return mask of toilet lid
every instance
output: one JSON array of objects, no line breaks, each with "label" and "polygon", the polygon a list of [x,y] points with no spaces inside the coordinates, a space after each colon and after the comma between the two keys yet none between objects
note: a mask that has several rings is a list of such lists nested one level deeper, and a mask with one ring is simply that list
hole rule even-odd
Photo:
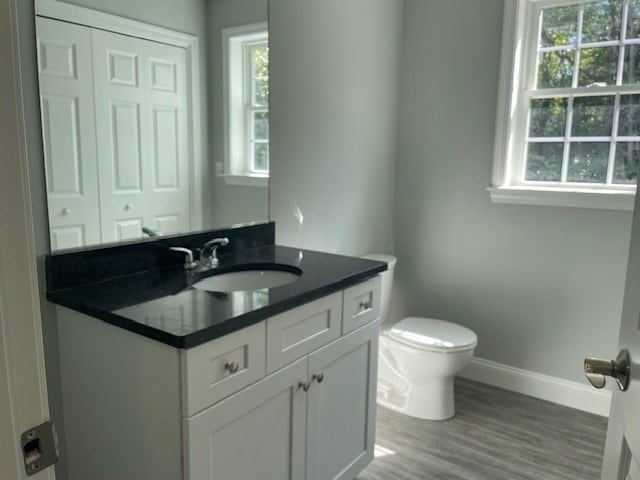
[{"label": "toilet lid", "polygon": [[440,320],[414,317],[408,317],[395,324],[387,333],[389,337],[402,343],[421,349],[435,351],[444,351],[451,352],[465,350],[475,347],[477,343],[477,337],[475,333],[466,327]]}]

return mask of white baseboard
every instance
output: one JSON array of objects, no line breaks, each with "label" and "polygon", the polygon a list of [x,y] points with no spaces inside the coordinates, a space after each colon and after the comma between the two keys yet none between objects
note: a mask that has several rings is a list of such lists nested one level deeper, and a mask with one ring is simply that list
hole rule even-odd
[{"label": "white baseboard", "polygon": [[608,390],[598,390],[588,385],[517,368],[480,358],[474,357],[469,365],[461,372],[459,376],[472,380],[487,384],[573,408],[602,416],[608,417],[610,408],[612,393]]}]

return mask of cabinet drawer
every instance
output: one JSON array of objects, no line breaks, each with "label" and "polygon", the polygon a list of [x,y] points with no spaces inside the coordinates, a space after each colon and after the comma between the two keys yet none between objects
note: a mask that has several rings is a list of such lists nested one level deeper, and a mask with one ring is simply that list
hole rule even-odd
[{"label": "cabinet drawer", "polygon": [[381,312],[380,308],[381,294],[381,277],[378,275],[363,283],[354,286],[344,290],[343,309],[343,324],[342,333],[343,335],[354,330],[379,317]]},{"label": "cabinet drawer", "polygon": [[265,376],[265,322],[257,324],[183,352],[183,376],[185,383],[183,390],[183,416],[189,416],[205,408],[230,395]]},{"label": "cabinet drawer", "polygon": [[342,292],[339,292],[267,319],[267,372],[271,373],[296,359],[337,338],[341,335],[342,299]]}]

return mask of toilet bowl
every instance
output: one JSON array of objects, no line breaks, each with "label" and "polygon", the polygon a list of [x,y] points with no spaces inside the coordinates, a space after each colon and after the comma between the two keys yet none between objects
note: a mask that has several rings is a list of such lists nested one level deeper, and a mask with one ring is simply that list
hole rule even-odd
[{"label": "toilet bowl", "polygon": [[432,420],[444,420],[454,416],[454,379],[456,374],[470,362],[477,342],[477,337],[472,331],[464,327],[446,321],[424,318],[410,317],[402,320],[389,328],[384,328],[380,337],[378,385],[378,403],[384,406],[417,418]]},{"label": "toilet bowl", "polygon": [[454,398],[454,376],[470,362],[477,344],[477,335],[468,328],[446,321],[428,318],[408,317],[394,324],[389,322],[389,305],[396,258],[388,255],[371,254],[364,257],[388,263],[388,270],[382,273],[382,291],[381,306],[382,324],[379,347],[377,403],[398,412],[417,418],[431,420],[443,420],[453,417],[455,413]]}]

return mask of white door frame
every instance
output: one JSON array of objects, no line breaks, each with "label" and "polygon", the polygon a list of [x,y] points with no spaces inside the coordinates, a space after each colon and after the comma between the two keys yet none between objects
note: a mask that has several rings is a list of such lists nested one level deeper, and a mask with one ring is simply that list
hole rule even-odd
[{"label": "white door frame", "polygon": [[201,136],[200,81],[199,63],[200,59],[198,38],[193,35],[99,11],[55,0],[35,0],[35,14],[39,16],[73,23],[174,46],[185,49],[186,57],[187,92],[187,120],[190,194],[191,230],[201,230],[203,223],[203,210],[206,179],[203,164]]},{"label": "white door frame", "polygon": [[[35,245],[26,148],[26,134],[22,106],[21,77],[19,63],[17,20],[17,2],[23,0],[0,0],[0,72],[0,90],[3,99],[0,112],[0,405],[0,478],[26,479],[19,441],[21,433],[49,419],[49,413],[43,349]],[[55,480],[55,470],[51,467],[29,478]]]}]

